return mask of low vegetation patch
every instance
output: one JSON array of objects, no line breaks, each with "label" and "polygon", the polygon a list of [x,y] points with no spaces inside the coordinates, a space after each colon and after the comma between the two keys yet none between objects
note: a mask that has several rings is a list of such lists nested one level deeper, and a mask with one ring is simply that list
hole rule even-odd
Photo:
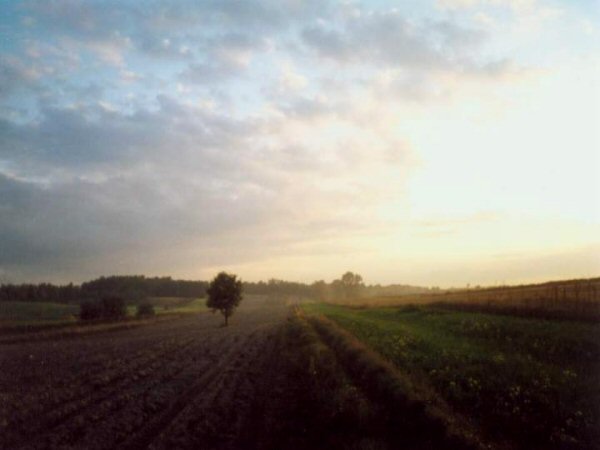
[{"label": "low vegetation patch", "polygon": [[338,362],[335,354],[321,339],[313,327],[301,317],[295,316],[289,320],[283,332],[283,346],[280,363],[286,389],[279,393],[281,400],[278,404],[284,408],[277,413],[277,421],[273,425],[271,443],[264,448],[313,449],[387,449],[390,437],[384,435],[389,431],[381,421],[381,408],[368,400],[346,374],[344,369]]},{"label": "low vegetation patch", "polygon": [[444,310],[428,307],[374,308],[356,309],[320,304],[304,305],[305,310],[316,315],[324,315],[347,330],[379,353],[410,378],[427,385],[457,411],[472,418],[477,427],[491,440],[505,441],[522,448],[564,448],[581,449],[595,448],[600,440],[600,391],[600,326],[587,323],[534,319]]},{"label": "low vegetation patch", "polygon": [[151,317],[155,315],[155,311],[154,307],[151,303],[147,302],[137,305],[136,316],[139,317]]},{"label": "low vegetation patch", "polygon": [[80,319],[84,321],[97,320],[116,320],[124,318],[127,316],[127,309],[124,299],[117,297],[106,297],[99,300],[91,300],[81,303],[80,308]]},{"label": "low vegetation patch", "polygon": [[166,305],[162,302],[154,303],[157,314],[166,314],[170,313],[183,314],[192,314],[196,313],[205,312],[209,310],[206,306],[206,300],[202,298],[198,299],[183,299],[186,301],[181,301],[177,303],[170,305]]},{"label": "low vegetation patch", "polygon": [[0,325],[3,329],[4,327],[25,326],[33,326],[57,323],[70,323],[75,322],[79,309],[77,305],[46,302],[1,301],[0,304]]},{"label": "low vegetation patch", "polygon": [[[5,301],[0,302],[0,333],[3,337],[2,342],[20,341],[30,338],[34,340],[41,339],[50,335],[76,335],[86,332],[123,328],[123,322],[129,322],[125,327],[135,326],[134,321],[146,324],[165,319],[173,319],[182,315],[202,313],[207,311],[204,299],[196,299],[172,297],[166,298],[154,297],[141,304],[151,306],[127,305],[125,309],[125,316],[113,315],[116,309],[109,308],[112,312],[108,315],[104,315],[104,307],[101,301],[84,301],[80,304],[67,304],[43,302]],[[114,326],[106,322],[113,322],[119,316],[119,323]],[[137,315],[141,306],[142,314]],[[154,316],[149,310],[154,309]],[[18,336],[11,338],[13,334]]]},{"label": "low vegetation patch", "polygon": [[283,434],[289,438],[273,448],[294,448],[385,449],[408,448],[470,449],[485,448],[473,434],[469,435],[464,428],[459,428],[456,418],[443,414],[426,398],[414,391],[414,385],[407,379],[401,376],[394,367],[331,322],[306,318],[300,313],[291,319],[284,331],[284,349],[282,357],[288,389],[283,403],[287,405],[282,423],[288,424]]}]

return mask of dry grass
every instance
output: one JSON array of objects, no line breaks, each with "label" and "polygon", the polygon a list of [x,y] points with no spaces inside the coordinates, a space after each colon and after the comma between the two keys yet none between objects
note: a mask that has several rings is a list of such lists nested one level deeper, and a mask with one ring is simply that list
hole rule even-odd
[{"label": "dry grass", "polygon": [[379,297],[359,299],[343,302],[344,304],[355,307],[373,307],[434,304],[442,305],[461,310],[503,313],[525,316],[592,321],[600,321],[600,278],[558,281],[539,284],[454,290],[433,294],[422,294],[388,297]]}]

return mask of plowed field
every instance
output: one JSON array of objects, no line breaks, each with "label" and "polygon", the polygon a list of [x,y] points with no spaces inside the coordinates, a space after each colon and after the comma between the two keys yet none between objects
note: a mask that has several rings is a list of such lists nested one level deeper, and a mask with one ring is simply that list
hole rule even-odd
[{"label": "plowed field", "polygon": [[279,331],[288,311],[282,304],[256,298],[245,300],[227,328],[221,327],[222,317],[206,313],[135,328],[39,341],[0,344],[0,448],[80,448],[93,449],[116,448],[132,449],[145,448],[163,449],[170,448],[255,448],[259,447],[261,424],[260,412],[276,364]]}]

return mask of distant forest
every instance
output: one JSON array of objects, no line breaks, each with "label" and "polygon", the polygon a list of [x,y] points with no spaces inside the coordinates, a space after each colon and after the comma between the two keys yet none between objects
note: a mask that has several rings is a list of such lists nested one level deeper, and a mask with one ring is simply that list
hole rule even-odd
[{"label": "distant forest", "polygon": [[[207,281],[176,280],[169,277],[148,277],[141,275],[115,276],[102,277],[77,285],[71,283],[66,285],[56,285],[48,283],[32,284],[0,284],[0,301],[54,302],[59,303],[78,303],[83,300],[96,299],[109,296],[123,297],[129,303],[138,303],[149,297],[173,297],[196,298],[204,297],[208,285]],[[311,284],[272,279],[265,281],[243,283],[243,292],[247,294],[309,297],[325,300],[332,298],[345,298],[359,296],[401,295],[435,292],[436,288],[432,289],[405,285],[382,286],[378,285],[365,286],[360,276],[348,272],[339,279],[328,283],[321,280]]]},{"label": "distant forest", "polygon": [[116,276],[102,277],[77,285],[71,283],[66,285],[56,285],[48,283],[32,284],[4,284],[0,286],[0,301],[19,301],[69,303],[78,303],[83,300],[94,299],[111,296],[120,296],[132,304],[150,297],[185,297],[192,298],[203,297],[208,283],[203,281],[174,280],[169,277],[146,277],[142,275],[134,276]]}]

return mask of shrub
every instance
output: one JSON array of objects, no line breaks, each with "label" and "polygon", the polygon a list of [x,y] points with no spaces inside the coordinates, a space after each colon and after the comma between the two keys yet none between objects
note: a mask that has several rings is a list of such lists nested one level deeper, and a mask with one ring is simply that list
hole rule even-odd
[{"label": "shrub", "polygon": [[154,306],[150,303],[146,302],[137,305],[137,310],[136,315],[139,317],[147,317],[154,316],[155,314]]},{"label": "shrub", "polygon": [[91,301],[85,301],[81,303],[80,308],[80,319],[85,321],[90,320],[97,320],[102,318],[102,308],[101,304],[97,301],[89,300]]},{"label": "shrub", "polygon": [[101,300],[103,316],[103,318],[108,319],[118,319],[122,318],[126,316],[126,308],[125,301],[120,297],[112,296],[114,297],[106,297]]},{"label": "shrub", "polygon": [[92,320],[97,320],[101,319],[110,320],[120,319],[126,317],[126,308],[125,301],[119,297],[107,297],[100,300],[93,300],[82,302],[80,306],[80,319],[85,321]]}]

